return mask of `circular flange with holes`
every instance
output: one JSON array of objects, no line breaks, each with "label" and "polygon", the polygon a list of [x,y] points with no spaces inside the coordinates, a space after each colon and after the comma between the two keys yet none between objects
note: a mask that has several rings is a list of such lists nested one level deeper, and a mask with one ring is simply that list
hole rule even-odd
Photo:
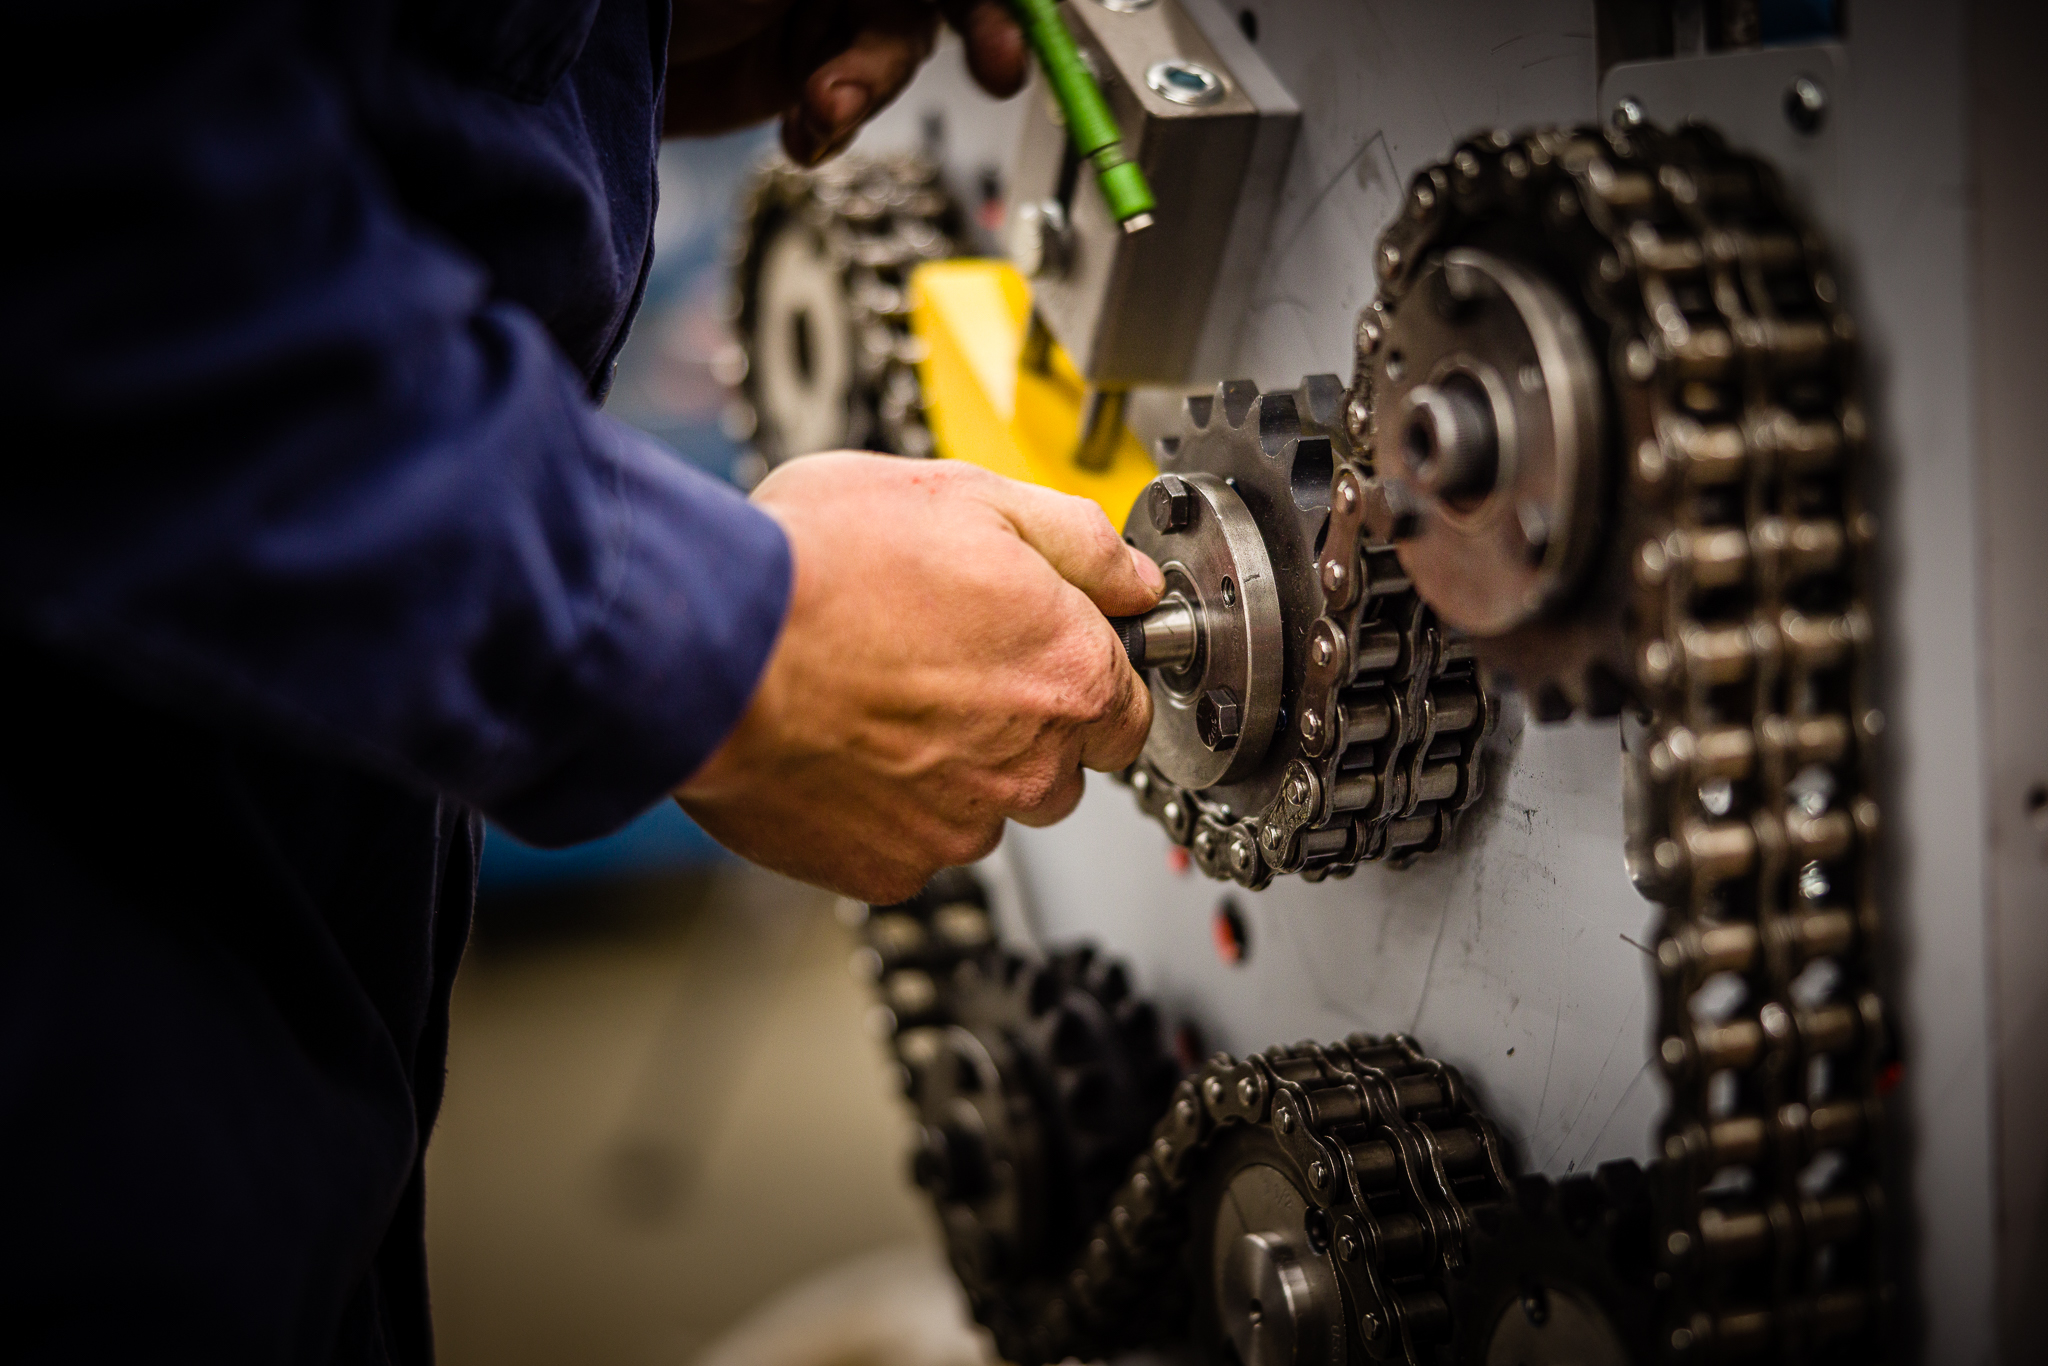
[{"label": "circular flange with holes", "polygon": [[1589,558],[1601,495],[1604,405],[1595,357],[1575,311],[1559,291],[1535,273],[1492,253],[1460,246],[1425,267],[1410,293],[1387,316],[1387,337],[1377,351],[1374,390],[1389,435],[1379,467],[1401,561],[1423,596],[1446,622],[1476,636],[1497,636],[1534,618],[1569,590]]},{"label": "circular flange with holes", "polygon": [[1325,1246],[1317,1248],[1308,1235],[1315,1210],[1283,1169],[1286,1160],[1269,1143],[1247,1137],[1238,1146],[1259,1151],[1236,1154],[1237,1168],[1230,1176],[1208,1232],[1209,1286],[1219,1328],[1242,1366],[1344,1366],[1347,1337],[1342,1294]]},{"label": "circular flange with holes", "polygon": [[[1200,789],[1239,780],[1257,768],[1270,746],[1279,717],[1284,677],[1281,604],[1272,564],[1259,526],[1229,481],[1207,472],[1162,475],[1137,503],[1124,530],[1127,539],[1158,562],[1166,579],[1166,597],[1192,609],[1198,639],[1193,658],[1182,668],[1148,670],[1155,720],[1144,751],[1146,759],[1177,784]],[[1179,511],[1157,516],[1162,500]]]},{"label": "circular flange with holes", "polygon": [[1516,1182],[1512,1200],[1482,1212],[1474,1238],[1470,1273],[1453,1286],[1453,1357],[1458,1366],[1621,1366],[1655,1357],[1650,1330],[1655,1299],[1652,1192],[1645,1173],[1632,1162],[1605,1163],[1595,1175],[1570,1177],[1560,1182],[1527,1175]]}]

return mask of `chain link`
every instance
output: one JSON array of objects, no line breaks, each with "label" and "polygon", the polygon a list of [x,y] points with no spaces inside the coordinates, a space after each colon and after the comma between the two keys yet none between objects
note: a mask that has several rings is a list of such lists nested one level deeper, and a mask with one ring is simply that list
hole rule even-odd
[{"label": "chain link", "polygon": [[[1372,481],[1370,364],[1388,315],[1431,251],[1481,231],[1525,248],[1583,297],[1605,330],[1622,431],[1613,564],[1626,582],[1616,646],[1646,720],[1631,738],[1629,866],[1657,906],[1658,1060],[1670,1087],[1656,1187],[1656,1352],[1677,1361],[1877,1353],[1885,1314],[1880,1111],[1892,1054],[1880,995],[1872,752],[1883,722],[1868,693],[1873,629],[1864,578],[1875,527],[1856,489],[1867,431],[1855,386],[1855,339],[1823,251],[1763,162],[1732,152],[1709,130],[1632,128],[1478,138],[1420,176],[1375,256],[1382,292],[1358,327],[1359,366],[1338,437],[1330,531],[1317,567],[1324,595],[1294,713],[1305,753],[1268,811],[1239,816],[1139,765],[1127,775],[1141,803],[1210,874],[1262,887],[1276,871],[1324,877],[1368,858],[1410,856],[1440,844],[1451,816],[1478,795],[1477,748],[1493,716],[1468,648],[1445,637],[1386,544],[1373,541],[1359,514]],[[1261,1125],[1291,1160],[1298,1186],[1328,1218],[1332,1256],[1363,1351],[1375,1360],[1429,1361],[1450,1330],[1444,1278],[1460,1273],[1474,1212],[1506,1198],[1502,1146],[1451,1070],[1402,1039],[1357,1038],[1211,1062],[1185,1082],[1071,1268],[976,1310],[1018,1366],[1101,1355],[1153,1339],[1177,1311],[1189,1195],[1232,1130]]]},{"label": "chain link", "polygon": [[[1303,434],[1329,440],[1337,465],[1326,544],[1354,547],[1348,559],[1325,558],[1319,570],[1324,609],[1312,624],[1288,712],[1298,734],[1276,737],[1276,749],[1293,748],[1275,797],[1263,811],[1242,814],[1205,793],[1179,787],[1142,759],[1124,775],[1142,807],[1177,842],[1188,847],[1196,866],[1208,876],[1262,889],[1276,874],[1299,873],[1310,882],[1345,874],[1361,862],[1390,858],[1398,864],[1440,848],[1461,813],[1482,793],[1481,746],[1494,721],[1495,703],[1482,687],[1470,646],[1450,637],[1415,593],[1390,544],[1373,542],[1360,520],[1363,493],[1346,432],[1317,424],[1300,404]],[[1200,449],[1184,438],[1181,451]]]},{"label": "chain link", "polygon": [[935,454],[916,370],[923,349],[911,329],[910,272],[924,262],[952,257],[961,249],[962,219],[933,162],[920,155],[845,156],[812,171],[778,160],[763,165],[743,192],[733,271],[736,289],[732,310],[738,348],[728,426],[752,441],[771,464],[805,452],[786,450],[766,413],[758,377],[763,347],[760,288],[761,270],[769,245],[793,218],[814,232],[838,280],[848,313],[852,368],[849,393],[826,397],[847,404],[846,444],[919,458]]},{"label": "chain link", "polygon": [[[1659,1057],[1672,1097],[1663,1126],[1661,1269],[1669,1280],[1658,1349],[1680,1359],[1800,1358],[1822,1342],[1875,1348],[1885,1298],[1878,1112],[1888,1046],[1875,952],[1878,918],[1871,854],[1878,827],[1869,756],[1883,719],[1868,699],[1871,635],[1863,562],[1875,528],[1857,495],[1866,424],[1854,390],[1855,338],[1823,251],[1763,162],[1733,152],[1709,129],[1549,132],[1474,140],[1414,180],[1407,211],[1381,240],[1381,298],[1360,326],[1360,381],[1387,314],[1430,252],[1487,224],[1514,223],[1554,261],[1568,262],[1611,339],[1612,377],[1623,422],[1620,569],[1629,582],[1623,641],[1648,722],[1632,749],[1630,869],[1658,906]],[[1371,417],[1371,396],[1360,383],[1349,411]]]}]

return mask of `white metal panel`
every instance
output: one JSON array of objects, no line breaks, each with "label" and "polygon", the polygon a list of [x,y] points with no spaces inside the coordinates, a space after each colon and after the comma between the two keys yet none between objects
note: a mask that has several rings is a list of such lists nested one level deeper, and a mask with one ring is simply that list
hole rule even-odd
[{"label": "white metal panel", "polygon": [[[1907,1051],[1899,1148],[1911,1191],[1897,1222],[1909,1239],[1913,1305],[1901,1323],[1926,1357],[1962,1363],[1993,1358],[1993,1239],[2001,1223],[2048,1228],[2048,1213],[1995,1204],[1987,793],[2008,806],[2039,780],[2040,725],[1990,765],[1986,728],[2025,715],[2024,640],[2001,653],[1993,722],[1980,701],[1988,615],[2008,637],[2024,624],[2025,587],[2046,553],[2023,516],[1984,516],[1995,491],[1977,486],[1983,386],[2024,382],[2012,366],[1988,370],[1975,345],[1970,97],[1969,8],[1861,0],[1841,50],[1828,163],[1808,186],[1830,227],[1863,339],[1880,486],[1884,705],[1891,719],[1885,796],[1897,1015]],[[1375,867],[1318,887],[1287,879],[1257,895],[1169,871],[1166,840],[1119,787],[1097,780],[1076,817],[1052,831],[1014,831],[1005,855],[1043,935],[1094,938],[1132,960],[1140,987],[1232,1051],[1359,1030],[1405,1029],[1466,1072],[1531,1169],[1561,1174],[1613,1156],[1646,1156],[1662,1097],[1649,1058],[1648,971],[1640,948],[1651,913],[1622,875],[1618,739],[1611,723],[1520,728],[1509,721],[1500,740],[1513,756],[1450,853],[1405,872]],[[1351,326],[1373,290],[1368,253],[1412,174],[1476,128],[1590,121],[1602,112],[1590,4],[1516,0],[1267,0],[1253,5],[1262,56],[1303,107],[1303,125],[1244,323],[1237,369],[1264,385],[1291,387],[1306,373],[1349,371]],[[2000,808],[2010,951],[2048,954],[2022,897],[2038,883],[2043,835],[2024,815]],[[2008,1085],[2021,1076],[2017,1040],[2048,962],[2006,964]],[[1233,895],[1251,929],[1250,962],[1226,968],[1210,947],[1210,914]],[[882,131],[899,144],[914,138],[928,87],[961,125],[957,76],[922,80]],[[2000,469],[2014,469],[2028,439],[2007,402]],[[2005,1106],[2005,1145],[2048,1148],[2048,1134],[2015,1128],[2016,1100]],[[1988,519],[2003,539],[1981,554]]]}]

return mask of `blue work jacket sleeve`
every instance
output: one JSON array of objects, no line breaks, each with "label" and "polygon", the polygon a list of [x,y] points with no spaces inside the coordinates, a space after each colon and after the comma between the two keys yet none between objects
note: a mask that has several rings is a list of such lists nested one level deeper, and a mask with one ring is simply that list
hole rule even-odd
[{"label": "blue work jacket sleeve", "polygon": [[[93,663],[137,693],[228,726],[259,726],[467,800],[535,843],[568,843],[612,830],[686,778],[736,724],[782,625],[792,568],[781,530],[738,495],[592,406],[589,383],[534,314],[503,296],[474,257],[406,214],[363,138],[348,77],[312,45],[297,5],[115,6],[154,33],[152,53],[128,43],[27,76],[3,104],[14,246],[0,260],[0,405],[12,428],[0,517],[0,608],[12,633]],[[156,798],[176,801],[177,774],[135,774]]]}]

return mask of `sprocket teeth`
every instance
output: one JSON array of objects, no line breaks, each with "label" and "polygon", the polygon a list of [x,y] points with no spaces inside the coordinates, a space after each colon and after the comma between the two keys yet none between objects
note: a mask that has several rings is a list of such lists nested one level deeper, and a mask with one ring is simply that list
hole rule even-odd
[{"label": "sprocket teeth", "polygon": [[1309,422],[1327,430],[1335,430],[1339,428],[1346,399],[1344,382],[1335,374],[1318,374],[1305,377],[1297,390],[1297,402],[1299,410],[1306,414]]},{"label": "sprocket teeth", "polygon": [[1112,1012],[1117,1029],[1126,1039],[1155,1038],[1159,1035],[1159,1018],[1156,1007],[1150,1002],[1139,999],[1126,999],[1118,1002]]},{"label": "sprocket teeth", "polygon": [[1051,1033],[1051,1050],[1054,1061],[1063,1066],[1071,1067],[1083,1065],[1095,1058],[1099,1051],[1099,1044],[1087,1020],[1076,1007],[1069,1005],[1062,1008],[1054,1018]]},{"label": "sprocket teeth", "polygon": [[1606,665],[1596,661],[1586,667],[1583,688],[1583,703],[1587,715],[1597,718],[1611,718],[1619,715],[1627,701],[1628,691],[1622,680]]},{"label": "sprocket teeth", "polygon": [[1535,719],[1544,723],[1556,723],[1570,720],[1576,709],[1573,700],[1555,680],[1545,680],[1536,685],[1529,698],[1530,710]]},{"label": "sprocket teeth", "polygon": [[1242,428],[1260,396],[1260,389],[1254,381],[1239,379],[1222,381],[1218,386],[1216,397],[1226,424],[1233,428]]},{"label": "sprocket teeth", "polygon": [[1130,994],[1131,989],[1127,972],[1121,963],[1105,960],[1097,960],[1090,968],[1084,979],[1085,986],[1107,1006],[1113,1007],[1124,1001]]},{"label": "sprocket teeth", "polygon": [[1247,414],[1247,425],[1255,424],[1260,447],[1268,457],[1278,456],[1289,443],[1301,438],[1302,424],[1294,392],[1271,391],[1259,394],[1251,412]]}]

